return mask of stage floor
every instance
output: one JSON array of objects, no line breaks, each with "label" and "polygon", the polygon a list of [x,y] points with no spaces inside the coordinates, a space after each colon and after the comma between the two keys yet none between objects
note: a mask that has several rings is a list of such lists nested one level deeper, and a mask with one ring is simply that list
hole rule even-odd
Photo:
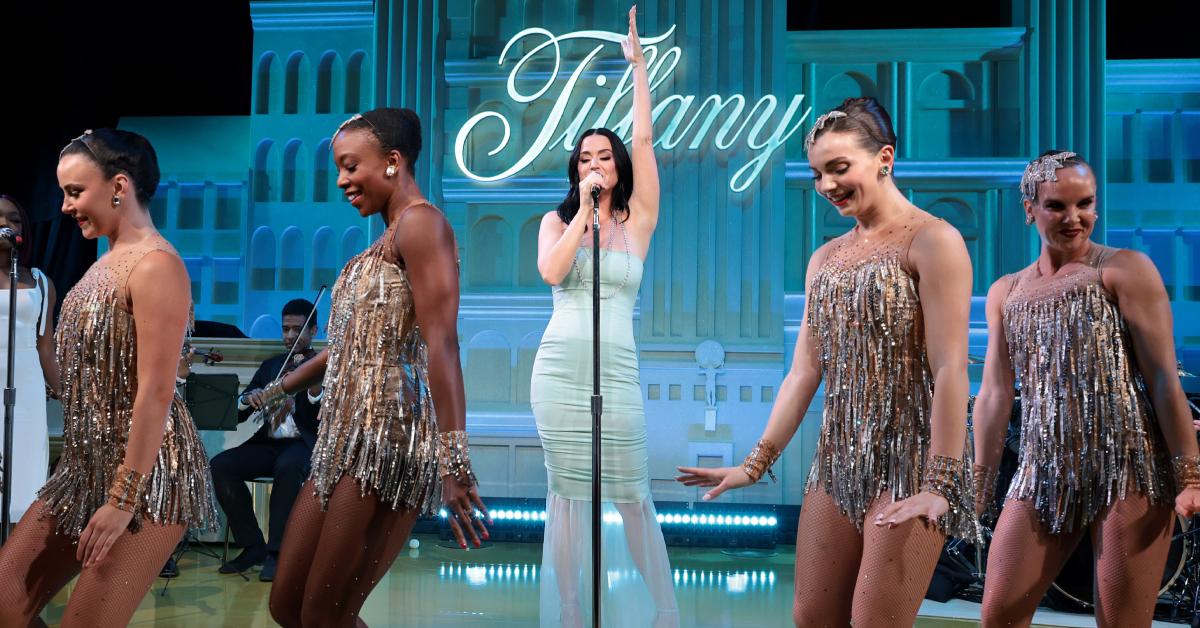
[{"label": "stage floor", "polygon": [[[421,535],[419,550],[406,550],[368,600],[362,615],[370,626],[457,627],[528,627],[538,625],[538,571],[541,555],[541,545],[506,543],[467,552],[439,547],[436,537]],[[794,547],[780,546],[777,554],[736,557],[711,549],[669,547],[683,627],[789,627]],[[163,594],[164,579],[159,579],[134,616],[131,626],[210,627],[274,627],[268,612],[269,583],[259,582],[255,572],[248,583],[235,575],[217,574],[217,560],[188,552],[180,563],[181,575],[171,581]],[[946,604],[925,601],[916,625],[925,628],[957,628],[976,625],[979,605],[956,599]],[[1093,617],[1041,610],[1034,619],[1037,626],[1095,626]],[[42,617],[52,625],[60,621],[71,586],[67,587],[49,604]],[[1179,626],[1155,621],[1154,626]]]}]

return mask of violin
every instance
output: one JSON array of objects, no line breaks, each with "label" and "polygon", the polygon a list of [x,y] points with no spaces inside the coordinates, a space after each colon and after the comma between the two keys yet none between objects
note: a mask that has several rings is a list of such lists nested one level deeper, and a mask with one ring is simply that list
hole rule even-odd
[{"label": "violin", "polygon": [[[250,415],[249,419],[261,422],[266,420],[270,421],[272,429],[276,429],[294,409],[294,396],[290,395],[277,403],[257,409]],[[282,366],[277,378],[280,379],[317,355],[317,351],[310,347],[302,353],[294,353],[289,355]],[[245,404],[244,396],[238,399]]]}]

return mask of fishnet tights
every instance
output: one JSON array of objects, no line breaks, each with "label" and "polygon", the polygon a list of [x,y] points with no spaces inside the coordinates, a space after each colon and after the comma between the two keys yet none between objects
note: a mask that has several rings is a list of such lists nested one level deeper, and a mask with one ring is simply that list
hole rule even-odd
[{"label": "fishnet tights", "polygon": [[868,510],[864,530],[861,534],[825,491],[818,488],[807,493],[802,507],[796,545],[797,549],[793,619],[797,626],[808,627],[827,626],[841,628],[851,624],[856,628],[883,626],[912,626],[930,581],[944,542],[944,535],[934,527],[920,520],[909,521],[892,529],[876,527],[873,523],[874,515],[892,502],[888,494],[877,498]]},{"label": "fishnet tights", "polygon": [[58,534],[54,517],[39,519],[44,503],[39,499],[29,508],[0,552],[0,628],[45,625],[38,615],[51,598],[78,574],[79,578],[70,596],[61,625],[68,628],[74,626],[101,627],[126,625],[152,585],[159,572],[186,530],[184,525],[163,526],[146,523],[138,534],[125,533],[118,538],[102,563],[81,572],[80,562],[76,560],[76,539]]},{"label": "fishnet tights", "polygon": [[342,477],[330,496],[327,513],[321,510],[310,480],[305,483],[294,505],[287,524],[269,604],[272,617],[284,627],[333,626],[365,626],[358,615],[368,596],[404,547],[419,513],[415,509],[395,511],[371,494],[361,497],[359,484],[352,477]]},{"label": "fishnet tights", "polygon": [[[1117,500],[1101,512],[1089,527],[1096,560],[1096,618],[1098,626],[1148,626],[1151,622],[1172,534],[1172,511],[1170,506],[1151,504],[1143,494],[1130,490],[1125,500]],[[1032,503],[1021,500],[1006,500],[989,552],[982,612],[982,626],[1029,626],[1037,606],[1087,530],[1078,530],[1051,535],[1040,522]]]}]

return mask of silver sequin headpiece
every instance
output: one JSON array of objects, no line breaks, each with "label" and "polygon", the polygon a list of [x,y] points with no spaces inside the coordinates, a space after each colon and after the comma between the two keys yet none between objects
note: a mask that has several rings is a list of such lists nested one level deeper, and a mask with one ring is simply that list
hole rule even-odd
[{"label": "silver sequin headpiece", "polygon": [[836,110],[831,110],[817,118],[807,136],[805,142],[805,148],[806,152],[811,149],[815,141],[816,134],[829,122],[836,119],[847,117],[847,115],[844,111]]},{"label": "silver sequin headpiece", "polygon": [[59,158],[62,159],[63,154],[71,144],[77,142],[81,143],[88,152],[92,154],[94,159],[95,155],[94,152],[85,140],[93,134],[93,129],[87,129],[79,136],[70,140],[66,146],[61,150]]},{"label": "silver sequin headpiece", "polygon": [[339,125],[331,137],[331,141],[348,125],[358,120],[364,121],[370,128],[373,134],[378,135],[375,125],[368,119],[360,113],[356,113]]},{"label": "silver sequin headpiece", "polygon": [[1024,199],[1032,201],[1037,198],[1037,187],[1039,183],[1049,181],[1055,183],[1058,179],[1055,171],[1063,168],[1066,160],[1077,156],[1076,152],[1065,151],[1057,153],[1045,155],[1030,162],[1025,169],[1020,184],[1020,189]]}]

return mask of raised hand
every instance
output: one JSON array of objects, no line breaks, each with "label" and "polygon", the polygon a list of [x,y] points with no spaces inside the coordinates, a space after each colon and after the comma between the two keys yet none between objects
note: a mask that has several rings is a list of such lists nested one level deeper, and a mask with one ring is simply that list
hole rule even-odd
[{"label": "raised hand", "polygon": [[636,24],[636,4],[630,10],[628,14],[629,18],[629,24],[628,35],[621,43],[624,56],[627,62],[637,65],[644,64],[644,57],[642,48],[638,34]]}]

